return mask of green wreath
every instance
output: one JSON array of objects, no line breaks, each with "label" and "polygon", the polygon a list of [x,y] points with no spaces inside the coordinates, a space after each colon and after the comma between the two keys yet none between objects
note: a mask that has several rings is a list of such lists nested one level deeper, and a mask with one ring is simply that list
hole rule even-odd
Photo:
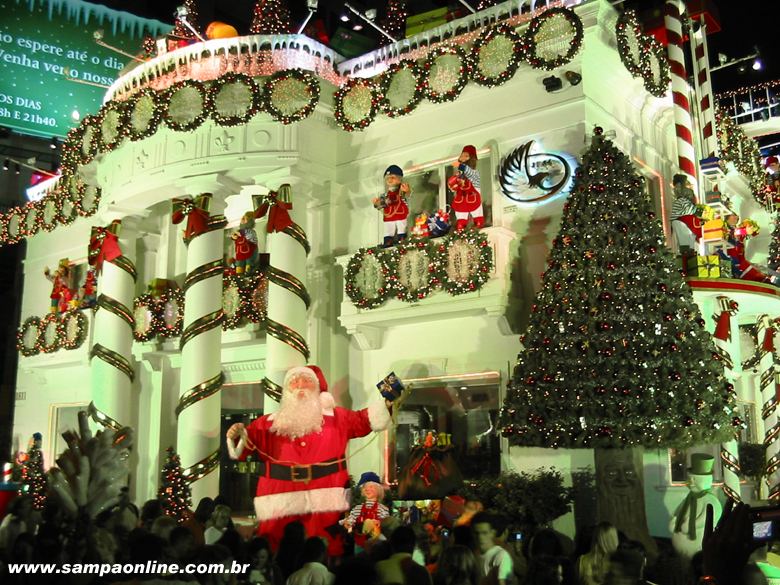
[{"label": "green wreath", "polygon": [[[553,7],[532,19],[524,37],[525,52],[529,63],[533,68],[551,70],[566,64],[572,60],[581,47],[584,34],[582,21],[573,10],[561,7]],[[537,54],[538,44],[537,35],[548,20],[559,15],[564,17],[575,30],[574,38],[570,42],[570,47],[564,55],[551,59],[542,58]]]},{"label": "green wreath", "polygon": [[[234,126],[245,124],[253,117],[262,110],[262,101],[260,88],[253,78],[239,73],[228,72],[212,82],[207,91],[206,110],[217,125],[224,126]],[[237,84],[245,86],[249,92],[249,100],[243,114],[224,115],[219,112],[218,103],[220,92],[229,84]]]},{"label": "green wreath", "polygon": [[[403,60],[399,62],[391,64],[388,68],[379,78],[377,83],[378,87],[378,108],[387,115],[392,118],[403,116],[408,114],[415,110],[424,97],[423,82],[423,72],[416,62],[411,60]],[[415,79],[415,85],[413,94],[410,100],[402,107],[395,107],[391,106],[387,95],[394,79],[398,73],[403,70],[407,70],[411,72]]]},{"label": "green wreath", "polygon": [[64,192],[58,189],[55,200],[57,207],[57,222],[62,225],[69,225],[73,223],[78,215],[78,205]]},{"label": "green wreath", "polygon": [[[153,298],[150,294],[146,293],[134,298],[133,307],[133,315],[134,319],[133,334],[134,339],[139,342],[147,342],[154,338],[158,331],[158,313],[157,300]],[[144,330],[140,328],[142,321],[135,316],[139,310],[145,310],[149,312],[150,316],[149,322]]]},{"label": "green wreath", "polygon": [[[83,182],[79,180],[72,188],[71,195],[78,200],[77,210],[80,216],[85,217],[89,217],[95,214],[98,210],[102,194],[102,189],[95,186],[88,186]],[[86,201],[86,197],[88,189],[94,189],[94,193],[93,200],[91,205],[85,205]]]},{"label": "green wreath", "polygon": [[[376,116],[378,101],[376,84],[371,80],[363,78],[350,78],[334,93],[334,117],[339,126],[346,131],[351,132],[357,130],[363,130],[373,122]],[[368,110],[364,113],[363,117],[355,121],[351,121],[347,119],[344,109],[344,103],[345,99],[352,91],[359,87],[365,87],[370,93],[370,101],[368,105]]]},{"label": "green wreath", "polygon": [[[24,238],[23,230],[24,208],[20,206],[15,206],[8,211],[5,215],[2,222],[2,239],[7,244],[16,244]],[[11,226],[15,219],[17,224],[16,234],[11,234]]]},{"label": "green wreath", "polygon": [[[113,151],[120,142],[127,136],[129,124],[128,122],[127,103],[113,100],[103,105],[95,117],[97,132],[96,137],[97,151],[102,153]],[[116,133],[112,138],[106,139],[106,133],[110,130]],[[110,126],[108,121],[110,117],[115,118],[115,127]]]},{"label": "green wreath", "polygon": [[[185,296],[181,289],[167,289],[162,293],[157,301],[158,307],[157,333],[162,337],[169,338],[180,336],[182,333],[184,317]],[[167,323],[165,319],[165,311],[167,303],[176,303],[176,316],[172,324]]]},{"label": "green wreath", "polygon": [[[40,213],[39,215],[42,229],[47,232],[51,232],[56,228],[59,223],[59,199],[56,192],[47,195],[39,201],[40,207]],[[50,221],[45,220],[50,204],[52,213]]]},{"label": "green wreath", "polygon": [[[73,350],[78,348],[83,344],[86,339],[87,333],[88,319],[81,310],[75,309],[70,309],[61,315],[58,325],[58,331],[59,343],[61,347],[67,350]],[[69,338],[68,332],[69,322],[72,318],[76,320],[76,331],[73,337]]]},{"label": "green wreath", "polygon": [[[40,320],[38,342],[41,353],[52,353],[60,349],[59,322],[60,322],[58,314],[54,313],[49,313]],[[51,323],[54,325],[54,335],[51,344],[46,344],[46,332]]]},{"label": "green wreath", "polygon": [[[523,57],[523,44],[521,38],[514,29],[504,24],[499,24],[483,32],[474,43],[469,56],[472,79],[481,86],[492,87],[504,84],[514,76]],[[505,70],[498,75],[489,77],[483,74],[480,67],[482,60],[481,51],[495,39],[502,36],[506,37],[514,46]]]},{"label": "green wreath", "polygon": [[[425,298],[435,289],[430,268],[432,261],[431,242],[426,238],[411,238],[403,241],[392,248],[391,259],[391,265],[394,269],[392,279],[392,291],[396,298],[405,302],[416,302]],[[400,270],[402,261],[405,256],[411,252],[416,252],[421,251],[425,253],[428,259],[427,266],[428,280],[426,285],[418,289],[413,290],[403,284],[401,280]]]},{"label": "green wreath", "polygon": [[[270,113],[273,119],[284,124],[288,124],[302,120],[309,116],[314,110],[319,100],[320,94],[320,86],[317,78],[311,74],[300,69],[290,69],[276,72],[265,81],[263,94],[265,110]],[[305,90],[309,95],[309,102],[302,108],[292,113],[284,113],[274,102],[274,93],[278,83],[293,79],[303,84]]]},{"label": "green wreath", "polygon": [[[389,254],[381,248],[361,248],[349,259],[345,275],[345,292],[356,307],[364,309],[372,309],[382,305],[387,300],[392,288],[390,277],[392,271],[388,261]],[[357,276],[363,265],[363,260],[368,256],[372,256],[378,261],[384,280],[383,286],[377,288],[378,297],[367,298],[363,292],[357,284]]]},{"label": "green wreath", "polygon": [[[175,131],[191,131],[196,129],[207,119],[208,115],[206,108],[206,88],[202,82],[195,80],[184,80],[175,83],[163,92],[162,101],[163,104],[162,119],[168,127]],[[174,120],[171,116],[171,102],[180,90],[184,90],[189,88],[193,89],[199,94],[200,100],[200,112],[196,113],[188,109],[188,113],[193,114],[189,120],[185,122]]]},{"label": "green wreath", "polygon": [[[150,88],[144,88],[136,93],[128,100],[126,108],[127,114],[127,135],[131,141],[137,141],[151,136],[156,133],[163,118],[161,101],[161,97],[160,93]],[[138,127],[134,124],[139,121],[140,115],[137,111],[143,101],[151,100],[151,111],[144,127]]]},{"label": "green wreath", "polygon": [[[28,357],[34,356],[41,352],[40,340],[42,336],[41,327],[41,319],[35,316],[29,316],[24,322],[17,333],[17,349],[23,356]],[[25,345],[24,341],[27,331],[32,328],[35,328],[36,333],[35,342],[32,347]]]},{"label": "green wreath", "polygon": [[[223,275],[222,300],[223,315],[224,315],[222,326],[223,330],[236,329],[240,324],[243,316],[243,302],[240,285],[238,279],[234,273],[226,271]],[[238,296],[235,310],[232,314],[225,310],[225,295],[230,287],[235,287]]]},{"label": "green wreath", "polygon": [[[669,88],[671,80],[670,68],[664,47],[653,37],[648,35],[646,40],[649,47],[647,56],[648,64],[647,74],[643,78],[644,86],[647,91],[652,95],[660,98],[665,96]],[[651,60],[654,59],[657,61],[659,70],[659,78],[656,80],[653,78]]]},{"label": "green wreath", "polygon": [[[650,94],[656,97],[664,97],[671,81],[670,70],[665,51],[662,45],[651,35],[644,34],[633,10],[626,10],[620,16],[616,24],[615,32],[619,55],[623,64],[633,77],[641,77],[645,88]],[[630,37],[633,33],[639,50],[639,61],[635,60],[630,49]],[[654,80],[651,59],[655,59],[658,64],[659,78]]]},{"label": "green wreath", "polygon": [[[482,231],[471,229],[452,232],[440,239],[433,249],[432,270],[432,285],[440,284],[450,295],[458,295],[479,290],[487,281],[493,268],[493,252],[486,235]],[[452,279],[448,273],[451,249],[455,243],[464,242],[470,246],[475,247],[478,255],[472,271],[467,279]]]},{"label": "green wreath", "polygon": [[35,235],[42,229],[41,215],[41,210],[37,202],[31,202],[23,206],[20,227],[20,234],[22,238],[31,237]]},{"label": "green wreath", "polygon": [[86,165],[90,163],[98,153],[98,137],[100,130],[97,117],[93,115],[87,115],[82,119],[75,137],[75,141],[74,145],[76,161],[77,165]]},{"label": "green wreath", "polygon": [[[466,85],[470,76],[470,61],[463,50],[457,46],[440,46],[433,49],[423,61],[422,66],[424,73],[423,85],[425,97],[430,101],[436,103],[441,103],[455,100],[460,94]],[[446,55],[453,55],[458,57],[461,62],[460,69],[457,79],[453,87],[445,92],[439,92],[431,88],[430,81],[430,77],[431,71],[437,59]]]}]

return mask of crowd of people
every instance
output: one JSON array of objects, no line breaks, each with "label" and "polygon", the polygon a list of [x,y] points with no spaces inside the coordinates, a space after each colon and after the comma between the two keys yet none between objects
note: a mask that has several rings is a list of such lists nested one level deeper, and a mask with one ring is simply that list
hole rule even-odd
[{"label": "crowd of people", "polygon": [[[396,515],[383,519],[380,532],[357,547],[348,545],[344,557],[328,557],[328,546],[321,537],[307,537],[303,524],[294,520],[287,525],[277,551],[273,551],[264,537],[255,535],[245,539],[232,521],[230,508],[219,499],[204,498],[182,523],[164,513],[159,500],[148,500],[140,509],[127,501],[93,519],[85,518],[80,525],[64,525],[55,501],[50,498],[41,513],[33,510],[30,496],[21,496],[13,500],[0,527],[0,582],[6,584],[174,584],[178,583],[292,585],[672,585],[703,582],[733,585],[772,583],[773,567],[767,547],[752,543],[746,505],[727,506],[720,524],[713,530],[711,521],[705,533],[704,550],[686,566],[669,551],[649,561],[642,544],[624,539],[615,527],[605,522],[579,533],[574,541],[546,527],[529,536],[510,532],[507,520],[500,514],[482,511],[449,529],[431,522],[405,526]],[[92,575],[9,574],[9,563],[65,563],[74,561],[127,566],[178,565],[182,571]],[[242,568],[234,572],[182,575],[183,568],[190,563]]]}]

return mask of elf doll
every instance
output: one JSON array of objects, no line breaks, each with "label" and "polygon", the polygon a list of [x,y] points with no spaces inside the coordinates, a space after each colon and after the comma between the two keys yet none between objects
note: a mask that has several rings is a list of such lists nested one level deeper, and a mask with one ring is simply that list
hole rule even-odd
[{"label": "elf doll", "polygon": [[56,271],[52,274],[49,268],[45,266],[44,275],[48,280],[52,282],[52,289],[50,295],[50,313],[57,313],[63,297],[63,292],[69,290],[70,271],[69,264],[67,259],[62,259]]},{"label": "elf doll", "polygon": [[770,156],[765,161],[764,165],[769,175],[767,182],[771,191],[775,193],[776,200],[780,192],[780,162],[776,156]]},{"label": "elf doll", "polygon": [[361,475],[358,486],[364,499],[363,503],[354,507],[346,518],[341,522],[347,530],[354,533],[355,544],[362,547],[368,538],[363,529],[364,522],[371,520],[381,523],[383,519],[389,517],[389,510],[381,501],[384,497],[384,489],[377,474],[373,472],[366,472]]},{"label": "elf doll", "polygon": [[258,261],[258,254],[257,235],[254,228],[255,224],[254,212],[248,212],[243,215],[238,231],[234,232],[231,237],[234,241],[236,274],[240,276],[244,273],[249,274],[252,272]]},{"label": "elf doll", "polygon": [[732,277],[757,282],[769,282],[776,285],[780,283],[780,274],[770,270],[768,275],[745,258],[745,242],[748,238],[758,235],[760,229],[757,223],[750,219],[746,219],[731,229],[727,241],[729,246],[724,250],[719,251],[720,256],[731,261],[732,265]]},{"label": "elf doll", "polygon": [[456,217],[456,231],[462,231],[468,223],[469,216],[473,217],[475,228],[482,228],[484,224],[484,215],[480,188],[480,176],[477,170],[477,155],[476,148],[472,145],[466,145],[457,160],[451,164],[459,172],[448,180],[448,186],[454,195],[451,205]]},{"label": "elf doll", "polygon": [[94,269],[89,269],[86,274],[85,281],[81,288],[81,308],[91,308],[95,306],[96,300],[97,278]]},{"label": "elf doll", "polygon": [[409,210],[406,201],[411,192],[410,186],[402,181],[403,177],[403,170],[398,165],[390,165],[383,174],[386,187],[386,194],[373,200],[374,208],[383,210],[384,235],[383,246],[388,247],[392,246],[397,234],[399,243],[406,237],[406,227]]}]

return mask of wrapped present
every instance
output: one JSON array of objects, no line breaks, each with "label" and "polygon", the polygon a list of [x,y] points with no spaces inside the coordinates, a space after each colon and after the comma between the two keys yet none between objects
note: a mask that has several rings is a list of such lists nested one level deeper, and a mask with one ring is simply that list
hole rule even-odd
[{"label": "wrapped present", "polygon": [[697,209],[699,210],[701,219],[705,221],[709,221],[715,219],[715,210],[709,206],[700,204],[701,205],[697,205]]},{"label": "wrapped present", "polygon": [[174,280],[168,279],[159,278],[155,278],[150,281],[148,288],[148,292],[153,296],[158,297],[162,295],[165,291],[178,288],[177,284]]},{"label": "wrapped present", "polygon": [[392,372],[376,385],[383,397],[389,401],[393,401],[400,397],[404,389],[404,386],[400,380],[396,376],[394,372]]},{"label": "wrapped present", "polygon": [[687,259],[687,276],[691,277],[708,278],[731,278],[731,264],[717,255],[706,255],[704,256],[692,256]]},{"label": "wrapped present", "polygon": [[728,235],[728,227],[725,221],[721,219],[712,219],[704,223],[703,230],[703,238],[705,242],[721,241],[726,239]]},{"label": "wrapped present", "polygon": [[448,9],[445,7],[412,16],[406,19],[406,34],[407,38],[439,26],[448,22]]},{"label": "wrapped present", "polygon": [[440,209],[432,216],[428,218],[430,237],[440,237],[445,235],[449,232],[450,226],[449,212]]}]

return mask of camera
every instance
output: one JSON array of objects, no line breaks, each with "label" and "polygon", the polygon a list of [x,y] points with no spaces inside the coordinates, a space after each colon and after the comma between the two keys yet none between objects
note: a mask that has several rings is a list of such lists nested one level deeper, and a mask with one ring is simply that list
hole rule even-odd
[{"label": "camera", "polygon": [[523,536],[521,532],[514,532],[509,535],[508,543],[509,542],[519,542],[523,540]]},{"label": "camera", "polygon": [[750,509],[750,517],[752,525],[753,542],[767,542],[776,540],[780,540],[780,506],[769,506]]}]

